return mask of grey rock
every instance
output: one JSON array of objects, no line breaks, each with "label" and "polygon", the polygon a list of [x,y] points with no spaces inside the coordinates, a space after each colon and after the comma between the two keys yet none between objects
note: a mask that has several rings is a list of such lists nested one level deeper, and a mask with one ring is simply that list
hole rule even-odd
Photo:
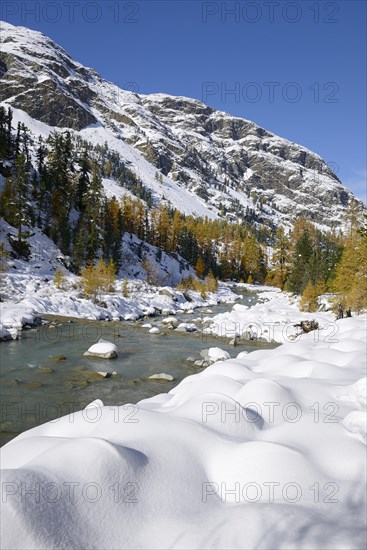
[{"label": "grey rock", "polygon": [[99,359],[113,359],[118,357],[118,355],[115,350],[110,352],[104,353],[94,353],[87,351],[86,351],[83,355],[88,358]]},{"label": "grey rock", "polygon": [[207,349],[203,349],[205,350],[200,351],[200,355],[205,361],[210,362],[209,356],[208,352],[210,351]]}]

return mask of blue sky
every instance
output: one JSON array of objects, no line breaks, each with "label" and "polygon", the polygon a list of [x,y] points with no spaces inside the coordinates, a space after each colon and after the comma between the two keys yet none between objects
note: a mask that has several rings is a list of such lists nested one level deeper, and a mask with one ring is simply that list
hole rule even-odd
[{"label": "blue sky", "polygon": [[332,167],[340,179],[360,197],[366,199],[366,2],[355,0],[333,2],[308,0],[297,2],[283,0],[245,1],[139,1],[106,0],[99,2],[78,0],[46,1],[4,1],[1,8],[1,19],[42,31],[57,42],[81,63],[94,68],[105,78],[123,87],[144,93],[161,92],[197,98],[216,108],[253,121],[281,136],[302,144],[321,155]]}]

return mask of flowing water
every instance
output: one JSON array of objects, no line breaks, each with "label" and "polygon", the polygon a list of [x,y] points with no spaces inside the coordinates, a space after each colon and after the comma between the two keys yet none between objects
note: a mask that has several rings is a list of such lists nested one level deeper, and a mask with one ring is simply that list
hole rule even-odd
[{"label": "flowing water", "polygon": [[[53,328],[46,324],[37,329],[23,331],[19,340],[0,344],[1,364],[0,376],[1,394],[1,418],[0,445],[4,444],[25,430],[67,414],[80,410],[93,400],[99,398],[106,405],[119,405],[136,402],[163,392],[167,392],[179,383],[184,377],[203,371],[202,367],[197,367],[186,360],[190,355],[200,359],[200,351],[208,347],[217,346],[228,351],[233,358],[241,351],[275,346],[268,344],[251,342],[232,348],[225,340],[197,333],[179,333],[165,328],[160,335],[150,334],[137,323],[119,322],[96,322],[79,320],[74,322],[59,318],[60,326]],[[113,342],[118,346],[118,359],[106,361],[91,360],[83,357],[83,353],[101,338]],[[147,379],[150,375],[163,372],[171,375],[176,379],[172,382]],[[256,302],[257,293],[245,293],[237,303],[252,305]],[[176,316],[179,321],[189,322],[203,314],[198,308],[193,315],[184,314]],[[231,304],[223,304],[209,308],[216,314],[233,309]],[[116,371],[117,375],[107,378],[99,377],[98,371]],[[161,316],[147,320],[153,325],[160,326]]]}]

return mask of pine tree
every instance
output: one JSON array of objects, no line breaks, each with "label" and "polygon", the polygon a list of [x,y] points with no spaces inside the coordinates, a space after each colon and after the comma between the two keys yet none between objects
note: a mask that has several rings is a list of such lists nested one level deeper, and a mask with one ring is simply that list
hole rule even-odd
[{"label": "pine tree", "polygon": [[24,153],[19,153],[15,159],[14,168],[14,172],[11,178],[12,195],[11,199],[12,201],[11,206],[14,207],[14,224],[18,231],[18,244],[20,247],[23,237],[22,226],[29,222],[28,212],[29,214],[28,206],[29,164],[28,164]]},{"label": "pine tree", "polygon": [[11,131],[12,117],[12,111],[9,107],[7,112],[4,107],[0,105],[0,160],[11,160],[13,153],[13,139]]},{"label": "pine tree", "polygon": [[308,228],[301,233],[296,242],[295,249],[293,255],[291,270],[287,283],[287,289],[298,294],[302,293],[310,279],[310,264],[314,250],[312,240]]},{"label": "pine tree", "polygon": [[277,279],[279,282],[280,289],[284,289],[286,281],[288,276],[289,270],[289,255],[290,243],[289,239],[286,235],[283,227],[281,225],[277,230],[275,236],[275,240],[274,253],[272,258],[273,264],[273,269],[276,273]]},{"label": "pine tree", "polygon": [[122,251],[121,247],[123,230],[123,216],[118,202],[114,196],[109,200],[105,199],[102,211],[102,248],[105,261],[112,259],[116,267],[117,273],[122,265]]},{"label": "pine tree", "polygon": [[69,215],[74,202],[75,192],[74,161],[75,154],[71,138],[70,132],[65,132],[65,134],[55,132],[49,136],[48,141],[50,148],[47,159],[48,161],[48,172],[50,181],[52,181],[51,204],[51,228],[50,233],[54,241],[60,248],[64,254],[69,254],[72,235],[70,229],[70,222]]},{"label": "pine tree", "polygon": [[87,194],[89,190],[90,182],[90,162],[88,156],[87,148],[84,147],[82,155],[78,162],[79,166],[79,172],[77,180],[76,206],[80,211],[84,211],[87,206]]}]

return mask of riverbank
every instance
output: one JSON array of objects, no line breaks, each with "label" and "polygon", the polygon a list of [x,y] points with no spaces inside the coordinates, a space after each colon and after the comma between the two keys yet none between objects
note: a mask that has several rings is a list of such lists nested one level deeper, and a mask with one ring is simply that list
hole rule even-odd
[{"label": "riverbank", "polygon": [[222,303],[234,303],[240,296],[233,292],[228,285],[222,284],[215,293],[208,292],[204,299],[199,292],[192,291],[182,292],[171,287],[157,287],[138,280],[129,280],[126,285],[124,297],[120,280],[115,285],[115,291],[99,297],[98,304],[84,297],[80,287],[80,279],[75,276],[68,276],[64,284],[65,289],[61,290],[54,285],[53,279],[46,277],[27,274],[7,274],[3,276],[2,289],[3,300],[0,310],[0,335],[7,339],[16,331],[37,324],[37,318],[45,314],[81,319],[96,320],[116,320],[133,321],[148,316],[153,316],[158,314],[169,315],[175,315],[181,312],[191,312],[200,307],[210,307]]},{"label": "riverbank", "polygon": [[212,365],[199,374],[187,377],[171,391],[129,406],[105,406],[97,399],[83,410],[23,433],[2,449],[2,472],[6,493],[2,501],[2,537],[4,548],[153,548],[188,548],[275,549],[296,548],[324,550],[332,548],[355,550],[365,548],[365,497],[366,457],[365,436],[366,402],[365,387],[366,315],[336,322],[338,329],[336,337],[315,340],[314,333],[305,334],[298,340],[271,350],[258,351]]},{"label": "riverbank", "polygon": [[[317,337],[323,339],[334,336],[338,329],[335,323],[336,315],[331,311],[320,311],[309,313],[301,311],[299,305],[300,297],[273,287],[246,285],[237,285],[239,290],[244,287],[248,290],[257,290],[259,296],[256,305],[234,304],[232,310],[213,317],[211,325],[205,328],[205,333],[229,339],[255,340],[261,342],[273,342],[282,343],[293,342],[300,338],[303,333],[302,327],[297,326],[304,320],[315,320],[318,325]],[[324,302],[323,306],[327,306],[327,302]]]}]

